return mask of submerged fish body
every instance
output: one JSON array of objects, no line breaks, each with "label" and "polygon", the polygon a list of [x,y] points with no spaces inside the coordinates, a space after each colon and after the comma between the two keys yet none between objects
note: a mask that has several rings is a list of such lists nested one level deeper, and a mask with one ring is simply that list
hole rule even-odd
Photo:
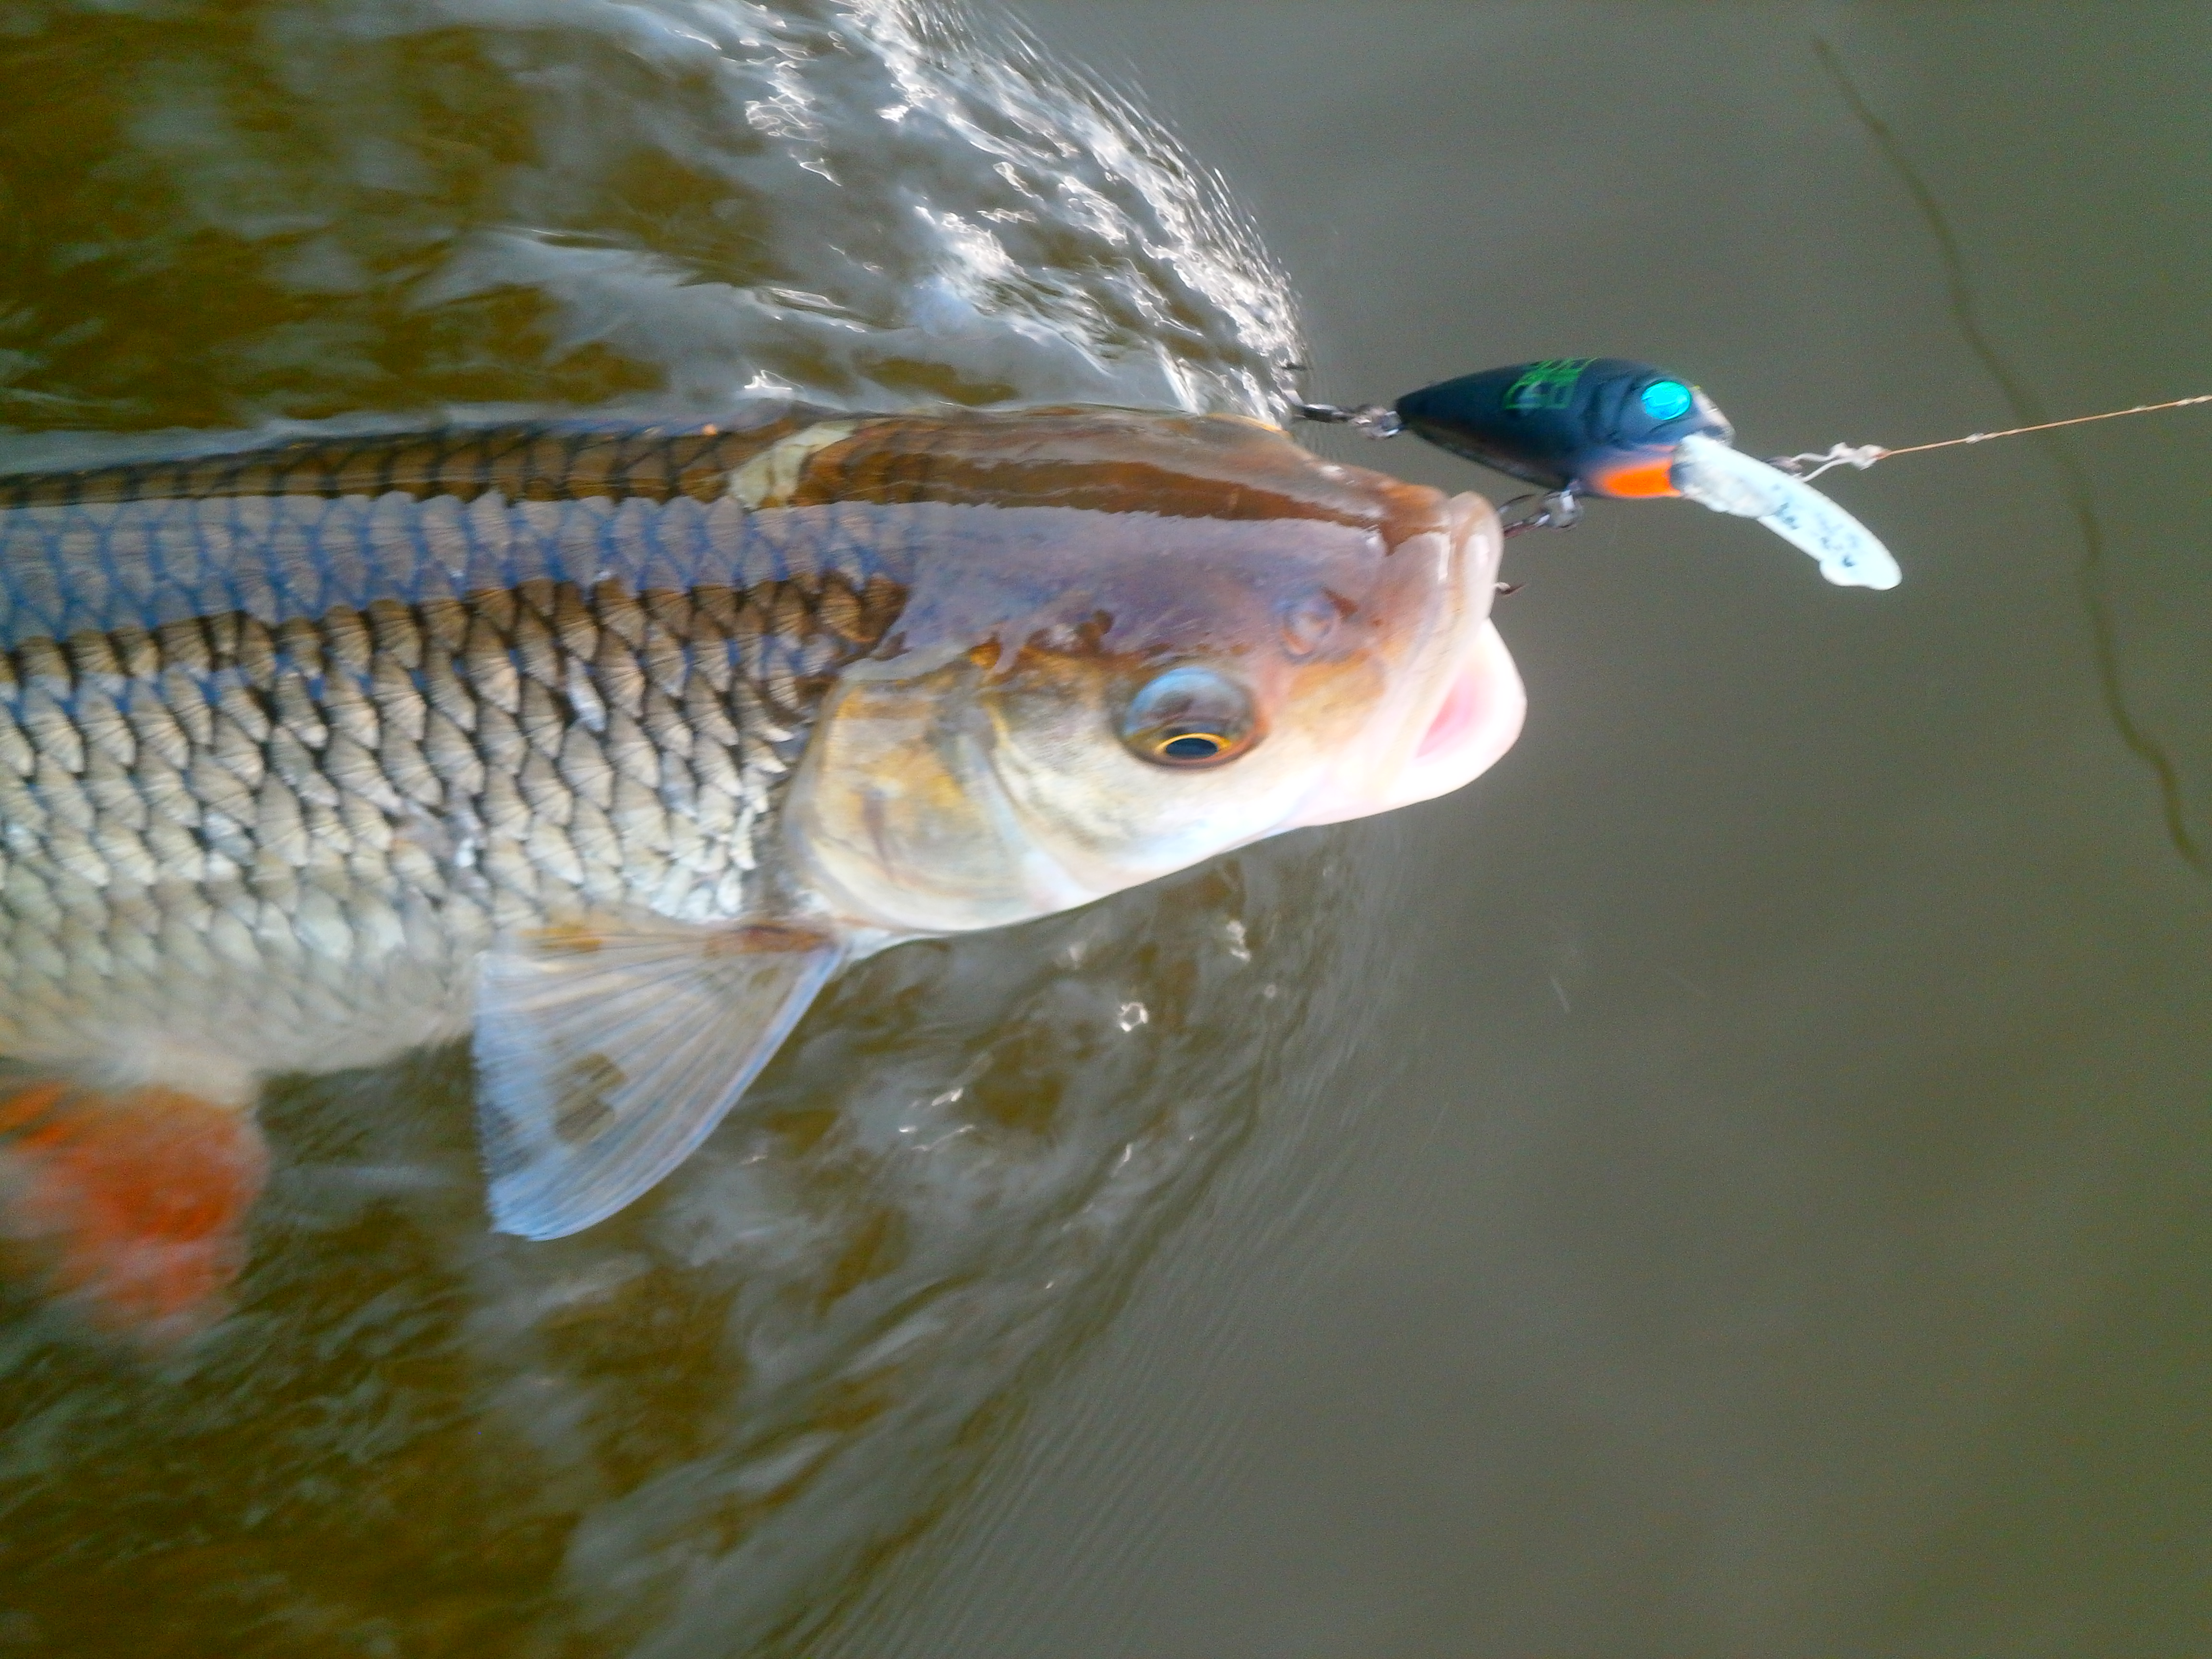
[{"label": "submerged fish body", "polygon": [[0,485],[1,629],[13,681],[0,687],[0,833],[6,854],[0,1051],[28,1063],[100,1063],[124,1079],[204,1046],[197,1084],[234,1065],[236,1096],[262,1074],[366,1064],[468,1027],[471,963],[497,936],[610,908],[697,924],[742,916],[759,895],[762,829],[830,676],[878,641],[903,599],[911,551],[836,506],[800,514],[750,513],[726,482],[746,456],[799,422],[786,416],[750,433],[667,437],[491,432],[452,441],[404,440],[42,478]]},{"label": "submerged fish body", "polygon": [[0,1054],[23,1079],[0,1112],[0,1169],[64,1285],[125,1322],[203,1319],[235,1256],[236,1200],[176,1219],[143,1159],[102,1176],[86,1145],[175,1133],[189,1110],[258,1171],[249,1109],[267,1076],[360,1066],[472,1031],[495,1223],[534,1237],[576,1231],[644,1191],[714,1127],[842,963],[899,939],[1002,925],[1083,902],[1285,829],[1381,811],[1462,784],[1513,741],[1522,695],[1486,614],[1499,542],[1487,505],[1319,461],[1257,422],[1103,410],[866,417],[774,403],[721,427],[620,431],[537,428],[308,443],[206,459],[0,480]]}]

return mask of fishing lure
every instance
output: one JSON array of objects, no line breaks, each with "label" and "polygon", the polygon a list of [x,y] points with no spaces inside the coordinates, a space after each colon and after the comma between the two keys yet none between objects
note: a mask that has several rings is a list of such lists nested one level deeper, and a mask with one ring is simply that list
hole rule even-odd
[{"label": "fishing lure", "polygon": [[1905,447],[1835,444],[1827,450],[1759,461],[1734,448],[1731,423],[1698,387],[1652,364],[1614,358],[1565,358],[1517,364],[1444,380],[1407,394],[1392,404],[1347,408],[1295,399],[1291,410],[1299,419],[1348,425],[1376,439],[1412,431],[1441,448],[1544,488],[1540,505],[1504,526],[1505,535],[1575,524],[1583,495],[1619,499],[1683,498],[1728,514],[1753,518],[1814,558],[1830,583],[1879,589],[1897,586],[1902,574],[1889,551],[1863,526],[1809,483],[1837,465],[1868,469],[1880,460],[2107,420],[2212,404],[2209,393]]},{"label": "fishing lure", "polygon": [[1537,511],[1508,526],[1508,532],[1567,526],[1579,518],[1579,498],[1688,499],[1723,514],[1753,518],[1815,559],[1824,577],[1836,585],[1884,589],[1897,586],[1902,574],[1889,551],[1865,526],[1801,478],[1733,448],[1734,427],[1700,388],[1653,364],[1617,358],[1557,358],[1486,370],[1419,388],[1389,404],[1350,410],[1301,402],[1295,411],[1304,419],[1351,425],[1376,438],[1409,431],[1449,452],[1542,487],[1547,492]]}]

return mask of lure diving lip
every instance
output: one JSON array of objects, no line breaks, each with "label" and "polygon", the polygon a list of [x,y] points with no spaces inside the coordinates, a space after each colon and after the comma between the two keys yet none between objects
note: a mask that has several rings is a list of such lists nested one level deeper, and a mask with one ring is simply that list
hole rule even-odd
[{"label": "lure diving lip", "polygon": [[1350,410],[1301,404],[1297,411],[1306,418],[1351,423],[1379,438],[1409,430],[1438,447],[1550,490],[1546,517],[1528,523],[1571,523],[1573,501],[1581,496],[1629,500],[1681,498],[1731,515],[1752,517],[1815,559],[1832,584],[1881,588],[1895,586],[1902,576],[1893,558],[1866,527],[1806,483],[1734,449],[1732,424],[1699,387],[1655,364],[1618,358],[1553,358],[1506,366],[1431,384],[1399,398],[1394,405]]}]

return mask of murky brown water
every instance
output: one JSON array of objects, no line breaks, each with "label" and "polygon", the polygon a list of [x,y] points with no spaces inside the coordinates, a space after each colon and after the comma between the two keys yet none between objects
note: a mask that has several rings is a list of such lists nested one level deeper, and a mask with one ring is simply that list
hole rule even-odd
[{"label": "murky brown water", "polygon": [[[143,1655],[886,1655],[2177,1654],[2212,1638],[2203,1517],[2212,1490],[2207,881],[2186,855],[2212,842],[2212,532],[2202,411],[1890,465],[1832,483],[1907,566],[1895,594],[1838,594],[1759,532],[1680,507],[1619,508],[1514,556],[1532,583],[1501,618],[1531,684],[1530,731],[1503,769],[1459,799],[1284,844],[1017,933],[894,951],[844,981],[766,1079],[767,1100],[634,1213],[555,1246],[485,1233],[459,1057],[289,1089],[270,1114],[280,1164],[239,1319],[188,1355],[151,1367],[87,1346],[20,1301],[0,1324],[0,1651]],[[1286,331],[1273,283],[1143,130],[992,52],[815,50],[826,9],[445,4],[0,9],[0,408],[24,457],[141,434],[471,407],[708,402],[759,374],[850,403],[941,394],[1240,402]],[[1965,335],[1939,237],[1813,51],[1823,36],[1942,215],[1974,330],[2054,414],[2208,390],[2205,20],[2191,9],[1030,3],[1046,40],[1133,80],[1249,203],[1303,303],[1322,396],[1386,396],[1451,371],[1566,350],[1650,356],[1713,390],[1754,452],[1948,436],[2014,418]],[[1044,222],[997,219],[1063,173],[1105,204]],[[768,1182],[774,1228],[731,1237],[716,1196]],[[1463,488],[1443,459],[1342,441],[1341,453]],[[939,124],[920,138],[879,113],[909,96]]]}]

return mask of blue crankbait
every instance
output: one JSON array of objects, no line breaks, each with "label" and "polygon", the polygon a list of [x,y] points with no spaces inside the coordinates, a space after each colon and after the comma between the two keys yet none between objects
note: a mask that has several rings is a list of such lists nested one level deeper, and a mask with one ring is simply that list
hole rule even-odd
[{"label": "blue crankbait", "polygon": [[1508,525],[1508,532],[1573,524],[1583,496],[1621,499],[1684,498],[1724,514],[1753,518],[1813,557],[1831,583],[1881,589],[1897,586],[1902,574],[1887,550],[1863,526],[1799,477],[1734,449],[1732,425],[1701,389],[1651,364],[1614,358],[1565,358],[1513,365],[1446,380],[1407,393],[1391,405],[1347,409],[1302,402],[1294,410],[1304,419],[1347,424],[1380,439],[1409,431],[1451,453],[1541,487],[1547,493],[1535,513]]},{"label": "blue crankbait", "polygon": [[1448,451],[1544,488],[1616,499],[1639,499],[1677,495],[1668,474],[1680,441],[1694,433],[1729,444],[1734,430],[1719,410],[1698,389],[1651,365],[1616,359],[1553,359],[1486,371],[1425,386],[1399,398],[1392,409],[1401,427]]}]

